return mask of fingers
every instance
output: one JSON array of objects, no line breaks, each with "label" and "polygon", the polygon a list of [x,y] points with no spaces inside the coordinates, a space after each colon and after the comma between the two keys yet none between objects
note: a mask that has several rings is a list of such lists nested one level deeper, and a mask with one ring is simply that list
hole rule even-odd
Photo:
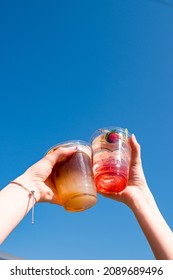
[{"label": "fingers", "polygon": [[141,151],[139,143],[138,143],[134,134],[132,134],[132,136],[130,138],[130,144],[132,151],[132,155],[131,164],[133,165],[142,163],[141,162]]},{"label": "fingers", "polygon": [[77,147],[63,148],[61,147],[59,148],[54,151],[47,154],[44,158],[49,161],[52,166],[52,167],[58,162],[63,160],[67,157],[71,155],[77,151]]},{"label": "fingers", "polygon": [[77,149],[76,147],[72,148],[64,148],[60,147],[54,151],[47,154],[41,159],[29,168],[27,170],[40,175],[46,179],[51,173],[54,166],[57,162],[61,161],[67,157],[70,156],[77,151]]}]

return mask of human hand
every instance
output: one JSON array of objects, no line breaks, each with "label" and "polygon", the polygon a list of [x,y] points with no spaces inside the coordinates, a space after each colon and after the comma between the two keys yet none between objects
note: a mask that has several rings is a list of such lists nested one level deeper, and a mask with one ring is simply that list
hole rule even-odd
[{"label": "human hand", "polygon": [[56,204],[61,204],[60,199],[57,193],[56,188],[54,184],[52,173],[53,168],[57,162],[59,162],[70,156],[77,151],[77,147],[64,148],[60,147],[54,151],[45,155],[42,159],[37,162],[30,167],[19,177],[14,180],[15,181],[25,186],[27,186],[31,189],[35,190],[36,194],[36,201],[39,202],[48,202]]},{"label": "human hand", "polygon": [[128,183],[126,187],[122,192],[111,194],[107,194],[99,193],[104,196],[124,203],[130,207],[131,208],[133,208],[135,204],[136,204],[142,199],[146,199],[151,198],[152,195],[148,187],[143,170],[141,158],[141,151],[140,146],[136,139],[136,138],[133,134],[129,139],[132,152],[131,162],[130,166]]}]

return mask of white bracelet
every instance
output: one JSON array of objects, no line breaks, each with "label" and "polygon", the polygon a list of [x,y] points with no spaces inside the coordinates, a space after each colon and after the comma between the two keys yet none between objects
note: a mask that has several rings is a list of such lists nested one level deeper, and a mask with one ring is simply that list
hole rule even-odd
[{"label": "white bracelet", "polygon": [[25,187],[21,184],[15,181],[11,181],[10,184],[15,184],[21,187],[26,190],[30,193],[30,198],[31,196],[33,200],[32,205],[32,212],[31,223],[34,224],[34,206],[36,201],[35,192],[34,190],[30,190]]}]

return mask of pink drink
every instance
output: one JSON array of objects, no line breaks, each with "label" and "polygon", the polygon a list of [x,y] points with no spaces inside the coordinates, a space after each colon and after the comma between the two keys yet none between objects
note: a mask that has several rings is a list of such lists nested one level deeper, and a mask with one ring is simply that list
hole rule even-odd
[{"label": "pink drink", "polygon": [[96,136],[92,141],[93,155],[93,169],[96,186],[99,191],[105,193],[117,193],[121,191],[126,187],[128,179],[131,153],[131,149],[130,149],[128,137],[129,137],[128,131],[123,129],[117,128],[113,129],[101,129],[97,131]]}]

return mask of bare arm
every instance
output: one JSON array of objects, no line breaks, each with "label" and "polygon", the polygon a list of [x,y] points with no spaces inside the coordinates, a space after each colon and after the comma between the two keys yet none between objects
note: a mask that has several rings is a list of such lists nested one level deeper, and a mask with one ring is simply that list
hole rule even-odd
[{"label": "bare arm", "polygon": [[156,203],[152,197],[150,199],[149,196],[147,200],[142,199],[138,199],[138,201],[134,203],[132,207],[132,211],[133,211],[137,219],[139,224],[145,235],[155,256],[156,259],[161,260],[173,260],[173,234],[171,230],[163,217],[156,204]]},{"label": "bare arm", "polygon": [[140,152],[140,146],[136,140],[135,136],[133,135],[130,140],[132,151],[132,159],[131,164],[128,184],[124,191],[120,193],[111,195],[103,195],[116,200],[124,203],[130,207],[134,214],[141,228],[149,243],[154,255],[156,259],[161,260],[173,260],[173,233],[167,224],[160,211],[151,192],[148,187],[143,171]]},{"label": "bare arm", "polygon": [[[4,213],[0,215],[0,245],[10,233],[25,216],[31,208],[33,205],[33,198],[30,193],[30,192],[23,188],[17,185],[12,184],[8,184],[0,193],[0,213]],[[37,202],[39,198],[39,194],[35,187],[35,198]]]},{"label": "bare arm", "polygon": [[[47,202],[59,204],[59,199],[52,178],[52,170],[56,162],[57,162],[63,158],[69,156],[77,150],[73,148],[59,148],[59,149],[47,155],[39,161],[32,166],[26,170],[26,172],[14,180],[15,183],[9,183],[5,188],[0,191],[0,245],[11,232],[20,222],[25,216],[33,206],[33,203],[40,202]],[[31,191],[34,191],[34,198],[33,196]]]},{"label": "bare arm", "polygon": [[138,222],[146,237],[154,254],[156,259],[161,260],[173,260],[173,233],[166,222],[161,213],[157,205],[153,196],[150,191],[146,182],[142,167],[141,157],[140,152],[140,147],[134,136],[131,143],[133,160],[132,158],[132,172],[129,179],[129,187],[132,187],[134,184],[132,177],[134,173],[138,170],[138,177],[137,184],[138,190],[135,189],[136,192],[132,195],[132,199],[129,204],[129,206],[132,210],[138,221]]}]

